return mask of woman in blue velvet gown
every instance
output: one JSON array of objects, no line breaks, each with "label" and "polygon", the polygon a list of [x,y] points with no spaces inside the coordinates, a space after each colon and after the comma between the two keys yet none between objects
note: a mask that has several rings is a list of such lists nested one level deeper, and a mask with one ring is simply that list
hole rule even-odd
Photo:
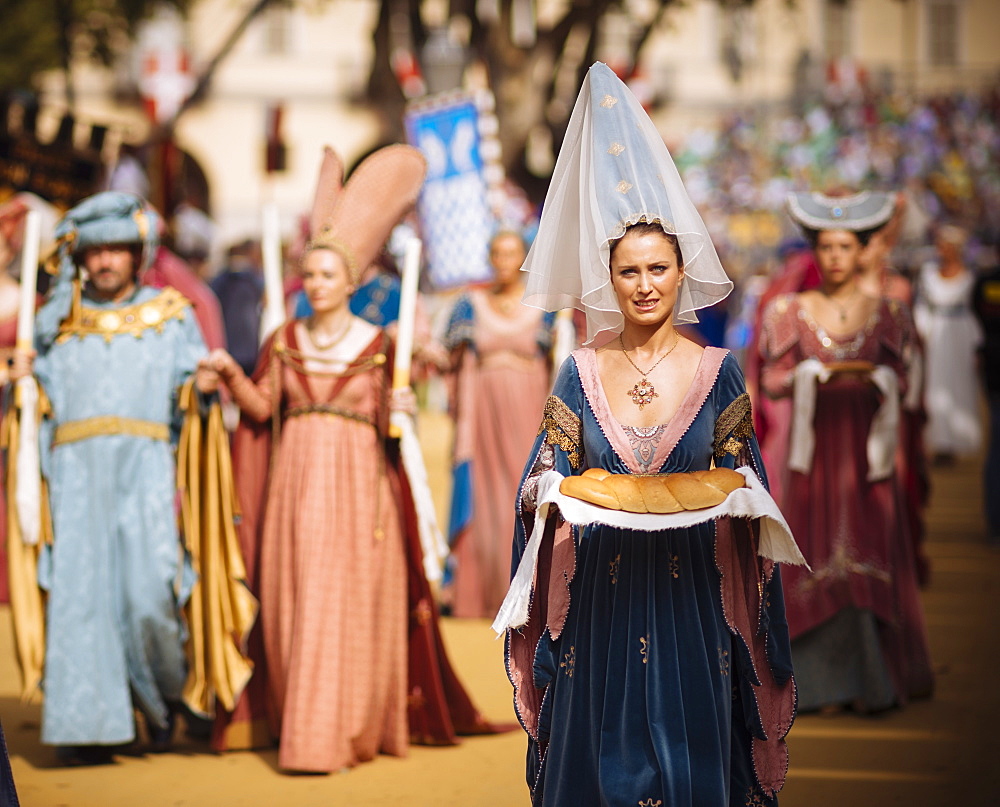
[{"label": "woman in blue velvet gown", "polygon": [[[507,663],[518,715],[529,736],[527,778],[534,805],[634,805],[660,807],[774,804],[788,765],[784,739],[794,717],[795,695],[778,566],[758,554],[758,533],[753,521],[725,517],[686,528],[648,532],[595,524],[571,527],[550,511],[538,558],[526,624],[507,632]],[[597,231],[596,260],[578,255],[576,304],[587,312],[592,342],[604,338],[602,347],[578,349],[561,367],[519,490],[513,564],[517,569],[534,522],[539,475],[550,469],[568,477],[594,467],[618,474],[659,474],[748,465],[764,482],[742,371],[728,351],[701,347],[679,335],[674,324],[691,321],[693,311],[728,293],[729,285],[701,222],[678,180],[663,181],[667,167],[641,168],[667,155],[658,137],[636,140],[637,122],[648,121],[626,89],[603,64],[592,67],[574,113],[596,164],[582,173],[626,195],[635,187],[647,194],[602,205],[608,220],[590,223]],[[559,272],[572,273],[546,238],[546,216],[552,234],[580,225],[566,216],[588,206],[559,204],[558,189],[573,185],[558,163],[535,247],[524,268],[529,272],[527,302],[545,306],[567,302]],[[607,162],[630,150],[635,163]],[[659,185],[641,172],[654,170]]]}]

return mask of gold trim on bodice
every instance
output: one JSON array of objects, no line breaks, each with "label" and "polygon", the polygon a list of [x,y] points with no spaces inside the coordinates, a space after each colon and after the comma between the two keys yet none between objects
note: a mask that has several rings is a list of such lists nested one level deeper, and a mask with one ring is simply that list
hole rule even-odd
[{"label": "gold trim on bodice", "polygon": [[[372,369],[385,365],[388,359],[384,351],[380,351],[368,356],[361,356],[347,361],[337,358],[309,355],[290,347],[280,336],[276,336],[273,345],[273,351],[282,363],[286,364],[294,371],[307,376],[334,378],[350,376],[366,372]],[[338,371],[309,370],[306,366],[307,361],[332,365],[344,365],[345,369]]]},{"label": "gold trim on bodice", "polygon": [[64,422],[56,426],[53,442],[53,446],[76,442],[98,436],[123,435],[148,438],[154,440],[166,442],[170,437],[168,425],[160,422],[106,415]]},{"label": "gold trim on bodice", "polygon": [[82,306],[76,319],[72,315],[61,323],[56,342],[63,343],[74,337],[82,339],[89,335],[102,336],[108,344],[116,335],[130,335],[140,339],[146,330],[155,329],[159,334],[170,319],[184,320],[185,310],[192,304],[174,288],[166,287],[157,296],[140,303],[114,308],[101,308]]},{"label": "gold trim on bodice", "polygon": [[376,423],[373,419],[361,413],[327,404],[319,403],[311,403],[300,406],[288,408],[285,412],[285,419],[312,414],[320,414],[341,417],[360,422],[375,427]]}]

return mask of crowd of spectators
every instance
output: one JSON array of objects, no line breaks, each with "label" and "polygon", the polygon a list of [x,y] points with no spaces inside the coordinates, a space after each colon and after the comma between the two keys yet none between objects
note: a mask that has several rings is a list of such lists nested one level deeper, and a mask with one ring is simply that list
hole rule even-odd
[{"label": "crowd of spectators", "polygon": [[695,129],[674,151],[687,188],[703,212],[732,274],[756,273],[795,232],[782,210],[788,191],[842,188],[902,191],[907,201],[906,221],[895,259],[901,272],[914,272],[924,260],[930,225],[943,222],[959,224],[971,234],[970,253],[973,264],[990,265],[996,259],[992,250],[1000,238],[1000,83],[978,93],[954,93],[925,98],[858,88],[854,93],[828,93],[797,113],[778,114],[765,107],[727,114],[716,127]]}]

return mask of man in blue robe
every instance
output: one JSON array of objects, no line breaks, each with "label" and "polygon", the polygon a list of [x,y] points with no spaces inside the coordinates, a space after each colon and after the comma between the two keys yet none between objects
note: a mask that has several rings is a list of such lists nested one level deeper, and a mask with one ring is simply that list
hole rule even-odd
[{"label": "man in blue robe", "polygon": [[[175,444],[179,425],[179,392],[206,352],[189,302],[174,290],[143,287],[140,277],[156,250],[156,215],[135,195],[111,192],[90,197],[69,212],[56,229],[62,259],[53,293],[36,316],[35,357],[17,354],[11,377],[34,371],[49,403],[40,431],[42,473],[49,487],[53,538],[39,557],[39,583],[47,592],[42,742],[58,746],[62,762],[91,763],[110,761],[115,747],[135,740],[135,708],[143,713],[154,749],[168,745],[187,672],[181,610],[194,582],[190,561],[179,539],[175,502]],[[201,393],[214,392],[215,379],[202,371],[195,384]]]}]

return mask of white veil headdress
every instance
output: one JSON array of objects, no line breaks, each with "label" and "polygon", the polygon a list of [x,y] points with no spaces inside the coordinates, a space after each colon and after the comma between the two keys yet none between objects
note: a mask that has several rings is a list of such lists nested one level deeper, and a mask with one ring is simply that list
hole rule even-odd
[{"label": "white veil headdress", "polygon": [[597,62],[588,71],[572,114],[544,203],[538,231],[522,269],[528,274],[523,302],[550,312],[570,307],[582,310],[587,316],[587,344],[592,344],[599,336],[620,333],[625,322],[609,279],[610,243],[623,235],[627,226],[642,221],[659,222],[665,231],[677,235],[686,272],[674,311],[674,324],[698,322],[695,311],[724,299],[734,287],[722,267],[703,220],[688,195],[660,134],[631,92],[605,64]]}]

